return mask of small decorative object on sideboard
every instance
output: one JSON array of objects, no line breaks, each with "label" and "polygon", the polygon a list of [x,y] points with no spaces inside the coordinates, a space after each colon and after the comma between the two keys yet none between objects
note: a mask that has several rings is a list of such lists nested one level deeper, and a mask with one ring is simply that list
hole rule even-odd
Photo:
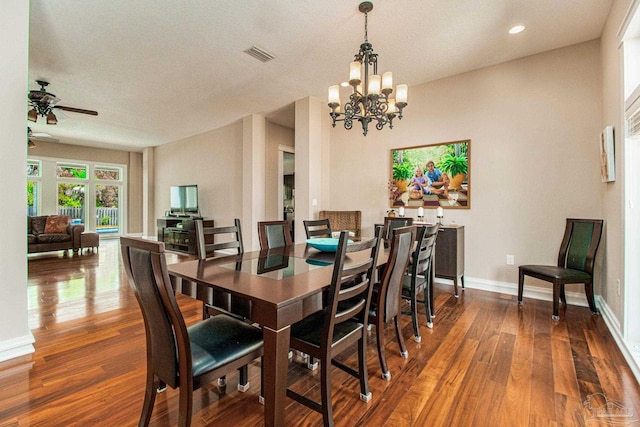
[{"label": "small decorative object on sideboard", "polygon": [[391,210],[387,210],[387,212],[386,212],[388,217],[395,217],[396,215],[396,211],[393,209],[389,209]]},{"label": "small decorative object on sideboard", "polygon": [[436,210],[438,221],[439,224],[442,224],[442,219],[444,215],[444,211],[442,207],[438,207]]},{"label": "small decorative object on sideboard", "polygon": [[424,222],[424,211],[423,207],[419,207],[417,213],[417,221],[420,222]]},{"label": "small decorative object on sideboard", "polygon": [[404,207],[400,207],[398,210],[398,214],[401,218],[405,217],[405,211]]}]

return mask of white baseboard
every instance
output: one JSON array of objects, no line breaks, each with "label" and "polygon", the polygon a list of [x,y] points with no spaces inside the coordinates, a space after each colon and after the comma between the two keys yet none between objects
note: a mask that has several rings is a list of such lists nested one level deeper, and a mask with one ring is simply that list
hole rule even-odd
[{"label": "white baseboard", "polygon": [[[602,299],[600,295],[595,295],[596,305],[600,312],[610,332],[638,382],[640,382],[640,348],[626,341],[623,336],[619,322],[604,299]],[[519,286],[515,283],[501,282],[465,277],[465,288],[476,289],[504,294],[517,296]],[[526,285],[524,286],[524,297],[547,301],[552,301],[553,295],[551,286],[544,288]],[[588,307],[588,303],[584,292],[572,292],[566,291],[567,304]],[[453,281],[445,279],[437,278],[435,282],[453,286]]]},{"label": "white baseboard", "polygon": [[640,383],[640,348],[625,340],[622,334],[619,322],[604,299],[599,296],[596,296],[596,301],[601,313],[601,314],[617,345],[624,357],[638,382]]},{"label": "white baseboard", "polygon": [[32,334],[30,333],[27,335],[0,342],[0,362],[1,362],[18,357],[34,353],[35,350],[33,346],[35,340]]},{"label": "white baseboard", "polygon": [[[464,276],[465,288],[476,289],[510,295],[517,296],[518,292],[518,284],[514,283],[502,282],[473,278]],[[552,287],[550,286],[545,288],[525,285],[523,297],[547,301],[552,301],[553,297]],[[584,293],[567,291],[566,296],[568,304],[587,307],[588,303]],[[436,283],[449,284],[454,285],[452,280],[436,278]]]}]

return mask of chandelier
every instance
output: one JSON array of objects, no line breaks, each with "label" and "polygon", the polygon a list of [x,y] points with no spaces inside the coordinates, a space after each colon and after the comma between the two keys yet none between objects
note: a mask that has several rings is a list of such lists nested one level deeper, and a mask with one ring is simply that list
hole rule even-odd
[{"label": "chandelier", "polygon": [[377,71],[378,55],[373,50],[372,44],[368,42],[367,23],[368,14],[373,8],[373,2],[365,1],[359,4],[359,11],[365,14],[365,39],[350,65],[349,82],[341,85],[352,87],[352,92],[349,97],[349,101],[341,108],[340,93],[340,85],[330,86],[328,90],[328,105],[331,109],[332,126],[336,127],[336,122],[343,121],[345,129],[350,130],[355,120],[360,121],[363,129],[363,135],[367,135],[369,123],[375,121],[376,129],[381,130],[387,123],[390,129],[393,128],[393,120],[396,116],[401,120],[403,116],[403,110],[407,103],[407,96],[408,88],[406,84],[400,84],[396,86],[395,98],[392,98],[393,90],[393,80],[391,71],[386,72],[380,76]]}]

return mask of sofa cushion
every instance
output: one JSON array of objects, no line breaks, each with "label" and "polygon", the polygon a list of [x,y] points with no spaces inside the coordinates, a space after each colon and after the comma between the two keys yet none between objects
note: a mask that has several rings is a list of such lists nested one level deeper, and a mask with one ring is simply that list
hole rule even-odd
[{"label": "sofa cushion", "polygon": [[45,234],[61,234],[66,233],[68,225],[70,221],[70,216],[51,215],[47,217],[45,226],[44,231]]},{"label": "sofa cushion", "polygon": [[28,239],[28,244],[32,244],[37,242],[37,239],[35,235],[30,233],[30,234],[27,235]]},{"label": "sofa cushion", "polygon": [[72,240],[72,236],[68,234],[64,233],[65,234],[41,234],[37,236],[37,239],[39,243],[57,243],[61,242],[70,241]]},{"label": "sofa cushion", "polygon": [[32,216],[34,217],[30,217],[31,223],[31,230],[32,234],[37,235],[44,233],[45,226],[47,218],[47,216]]}]

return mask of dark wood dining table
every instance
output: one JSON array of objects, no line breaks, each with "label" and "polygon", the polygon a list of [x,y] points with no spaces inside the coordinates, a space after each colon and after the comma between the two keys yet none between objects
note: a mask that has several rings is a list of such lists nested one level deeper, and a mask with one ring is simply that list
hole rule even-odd
[{"label": "dark wood dining table", "polygon": [[[251,320],[262,326],[264,342],[263,375],[264,411],[265,426],[284,426],[290,335],[290,326],[322,308],[322,293],[330,284],[333,270],[334,252],[321,252],[302,243],[287,247],[212,258],[200,261],[196,260],[168,265],[169,275],[223,291],[252,301]],[[378,265],[386,259],[381,250]],[[346,262],[360,261],[357,258]]]}]

